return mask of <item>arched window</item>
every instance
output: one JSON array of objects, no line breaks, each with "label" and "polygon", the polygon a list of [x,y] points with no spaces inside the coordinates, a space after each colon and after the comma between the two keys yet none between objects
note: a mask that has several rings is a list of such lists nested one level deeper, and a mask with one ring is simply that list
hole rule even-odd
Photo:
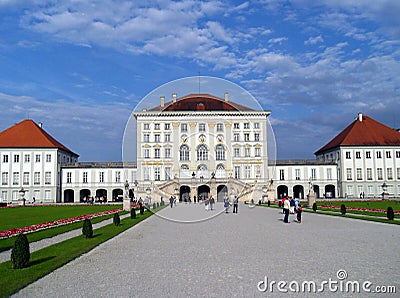
[{"label": "arched window", "polygon": [[222,164],[218,164],[216,168],[216,178],[225,178],[226,174],[224,165]]},{"label": "arched window", "polygon": [[225,160],[225,150],[224,146],[220,144],[216,146],[216,160]]},{"label": "arched window", "polygon": [[181,162],[183,160],[189,160],[189,147],[186,145],[182,145],[180,148],[180,158]]},{"label": "arched window", "polygon": [[206,146],[204,145],[200,145],[198,146],[197,155],[197,160],[208,160],[208,150]]},{"label": "arched window", "polygon": [[183,164],[182,166],[181,164],[180,173],[180,178],[189,178],[190,176],[189,166],[187,164]]}]

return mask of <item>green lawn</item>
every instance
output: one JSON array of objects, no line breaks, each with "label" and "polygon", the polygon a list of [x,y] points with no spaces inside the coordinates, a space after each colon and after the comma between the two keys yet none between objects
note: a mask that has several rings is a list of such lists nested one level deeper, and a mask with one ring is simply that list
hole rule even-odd
[{"label": "green lawn", "polygon": [[94,230],[94,237],[90,239],[85,239],[83,235],[70,239],[35,252],[31,253],[30,264],[28,268],[20,269],[11,269],[11,262],[9,261],[0,264],[0,297],[7,297],[21,289],[29,284],[53,271],[81,255],[89,251],[100,244],[112,238],[153,214],[153,212],[146,211],[143,215],[138,214],[136,219],[126,218],[122,220],[120,226],[115,226],[111,224],[101,228]]},{"label": "green lawn", "polygon": [[85,205],[79,206],[75,205],[71,206],[65,205],[67,206],[36,206],[8,208],[0,208],[0,231],[8,230],[12,228],[20,228],[36,224],[43,223],[60,219],[64,219],[87,214],[91,214],[99,212],[121,208],[123,205]]}]

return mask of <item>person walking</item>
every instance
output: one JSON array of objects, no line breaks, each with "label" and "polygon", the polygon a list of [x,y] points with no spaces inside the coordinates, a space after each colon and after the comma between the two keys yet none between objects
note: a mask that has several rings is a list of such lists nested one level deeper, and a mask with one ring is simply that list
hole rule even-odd
[{"label": "person walking", "polygon": [[230,203],[228,199],[224,199],[224,205],[226,214],[227,213],[229,212]]},{"label": "person walking", "polygon": [[238,198],[237,194],[234,198],[233,205],[233,213],[238,213]]},{"label": "person walking", "polygon": [[295,201],[291,196],[290,201],[290,213],[293,214],[294,214],[295,208]]},{"label": "person walking", "polygon": [[209,202],[210,204],[210,210],[214,210],[213,209],[215,202],[215,200],[212,195]]},{"label": "person walking", "polygon": [[208,207],[209,203],[209,199],[207,197],[204,199],[205,209],[207,212],[209,209],[209,205]]},{"label": "person walking", "polygon": [[300,203],[297,209],[297,222],[300,223],[301,223],[302,217],[302,208]]},{"label": "person walking", "polygon": [[170,207],[173,208],[174,201],[174,197],[172,195],[169,200],[170,202]]},{"label": "person walking", "polygon": [[289,215],[290,202],[287,198],[284,202],[283,206],[284,216],[284,223],[288,223]]}]

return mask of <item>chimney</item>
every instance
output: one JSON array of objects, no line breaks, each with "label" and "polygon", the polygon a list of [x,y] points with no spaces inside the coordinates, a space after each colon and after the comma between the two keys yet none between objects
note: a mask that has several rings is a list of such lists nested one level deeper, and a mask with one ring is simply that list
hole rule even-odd
[{"label": "chimney", "polygon": [[172,96],[173,102],[175,103],[177,98],[177,94],[175,93],[173,93]]},{"label": "chimney", "polygon": [[165,106],[165,96],[160,96],[160,106],[163,107]]},{"label": "chimney", "polygon": [[361,123],[362,121],[362,114],[360,111],[358,114],[358,119]]},{"label": "chimney", "polygon": [[225,102],[228,102],[229,100],[229,96],[228,92],[225,92],[224,97]]}]

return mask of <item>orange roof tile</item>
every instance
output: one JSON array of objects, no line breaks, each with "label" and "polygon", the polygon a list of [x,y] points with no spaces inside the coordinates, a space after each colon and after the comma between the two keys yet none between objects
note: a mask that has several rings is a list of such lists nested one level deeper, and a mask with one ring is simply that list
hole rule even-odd
[{"label": "orange roof tile", "polygon": [[74,155],[80,156],[70,150],[65,146],[56,140],[51,136],[32,120],[24,120],[7,129],[0,133],[0,148],[58,148],[63,150]]},{"label": "orange roof tile", "polygon": [[208,94],[190,94],[177,99],[176,102],[171,101],[166,103],[164,107],[158,106],[151,109],[151,111],[197,111],[201,110],[210,111],[254,111],[250,108],[230,101],[226,101],[218,97]]},{"label": "orange roof tile", "polygon": [[358,117],[348,126],[334,138],[324,146],[315,152],[316,155],[328,150],[341,146],[400,146],[400,132],[381,123],[367,116],[362,116],[362,122]]}]

